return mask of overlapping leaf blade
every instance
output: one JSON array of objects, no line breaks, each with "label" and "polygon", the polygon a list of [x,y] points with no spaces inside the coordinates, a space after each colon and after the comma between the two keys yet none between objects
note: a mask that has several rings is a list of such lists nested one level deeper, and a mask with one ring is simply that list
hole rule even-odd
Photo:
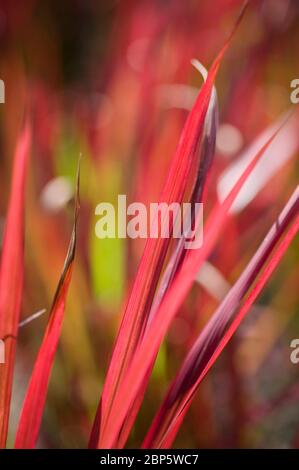
[{"label": "overlapping leaf blade", "polygon": [[76,235],[79,206],[79,172],[78,170],[77,189],[77,195],[75,205],[75,212],[73,229],[63,271],[59,281],[52,305],[44,337],[35,362],[34,367],[24,401],[18,426],[15,444],[15,448],[32,448],[35,446],[39,431],[45,404],[48,386],[61,331],[64,314],[67,295],[71,280],[76,246]]},{"label": "overlapping leaf blade", "polygon": [[[274,261],[269,259],[289,225],[295,220],[285,238],[288,242],[287,246],[298,229],[299,199],[299,186],[286,206],[267,234],[259,248],[235,284],[231,289],[198,338],[193,347],[188,354],[183,364],[175,378],[143,444],[144,447],[168,447],[172,442],[186,412],[191,404],[192,398],[202,380],[227,343],[250,308],[254,300],[265,284],[284,252],[286,247],[283,243],[274,257]],[[264,266],[265,269],[252,292],[246,300],[246,295],[257,279]],[[241,300],[244,301],[240,307]]]},{"label": "overlapping leaf blade", "polygon": [[20,314],[22,294],[24,267],[24,228],[25,184],[31,137],[30,124],[26,122],[18,141],[14,157],[13,177],[3,244],[0,272],[0,337],[5,343],[5,363],[0,365],[0,447],[5,447],[7,437],[14,367],[16,343]]},{"label": "overlapping leaf blade", "polygon": [[118,397],[109,424],[109,430],[104,441],[104,446],[114,446],[116,439],[124,418],[124,414],[128,413],[130,405],[138,394],[142,383],[156,355],[162,341],[172,320],[187,294],[192,285],[198,271],[202,263],[206,260],[214,246],[221,232],[224,228],[228,212],[243,185],[253,170],[265,151],[273,141],[280,129],[280,127],[275,133],[265,144],[244,171],[221,206],[217,206],[207,222],[204,239],[205,239],[204,245],[199,250],[192,250],[192,254],[188,253],[186,260],[170,288],[157,312],[153,321],[149,328],[147,333],[140,346],[136,351],[130,367],[123,382],[120,387]]},{"label": "overlapping leaf blade", "polygon": [[[145,328],[169,244],[169,238],[148,238],[144,252],[130,296],[125,310],[108,372],[90,440],[90,447],[98,447],[105,432],[105,427],[110,414],[118,387],[141,339]],[[197,156],[203,129],[215,78],[223,56],[228,47],[231,38],[229,38],[212,65],[206,81],[201,89],[195,104],[188,117],[181,136],[176,152],[172,161],[167,179],[159,201],[169,204],[173,202],[182,202],[193,163]]]}]

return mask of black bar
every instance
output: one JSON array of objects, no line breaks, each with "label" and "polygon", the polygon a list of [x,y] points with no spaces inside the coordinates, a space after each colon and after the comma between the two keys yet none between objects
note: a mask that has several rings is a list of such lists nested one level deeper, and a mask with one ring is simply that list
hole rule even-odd
[{"label": "black bar", "polygon": [[268,468],[282,468],[290,464],[294,468],[298,468],[299,456],[298,450],[266,450],[262,449],[258,450],[236,450],[230,449],[212,450],[190,449],[178,449],[176,450],[58,450],[0,450],[0,468],[6,469],[10,465],[27,463],[32,466],[36,465],[41,469],[41,464],[58,464],[65,465],[65,468],[80,468],[84,470],[89,467],[93,469],[106,467],[137,468],[147,468],[151,465],[155,467],[185,466],[203,469],[207,468],[206,465],[214,465],[235,467],[240,469],[242,464],[246,466],[254,464],[264,465]]}]

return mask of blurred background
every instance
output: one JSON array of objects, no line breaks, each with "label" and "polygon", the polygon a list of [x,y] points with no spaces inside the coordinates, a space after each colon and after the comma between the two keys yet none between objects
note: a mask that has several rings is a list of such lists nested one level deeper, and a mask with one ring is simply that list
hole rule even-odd
[{"label": "blurred background", "polygon": [[[78,158],[82,153],[81,206],[75,269],[67,306],[62,336],[50,384],[39,445],[47,448],[86,447],[123,306],[134,277],[145,240],[99,239],[95,236],[95,206],[102,201],[116,203],[118,194],[126,194],[129,202],[157,202],[169,163],[179,138],[184,122],[202,84],[202,78],[190,62],[194,57],[208,68],[231,30],[242,3],[238,0],[72,0],[26,0],[19,2],[0,0],[0,78],[5,82],[5,104],[0,104],[0,241],[2,236],[10,187],[13,152],[26,109],[30,111],[33,129],[33,142],[26,200],[25,286],[22,310],[23,319],[44,308],[47,312],[21,328],[11,416],[10,441],[12,445],[21,404],[43,334],[53,296],[63,265],[71,230],[74,186]],[[290,102],[290,82],[299,76],[299,5],[297,0],[253,0],[224,60],[216,84],[219,101],[219,126],[214,166],[211,176],[207,212],[231,183],[236,167],[253,145],[260,147],[261,139],[291,106],[295,113],[270,153],[266,165],[260,169],[230,218],[226,231],[175,320],[161,349],[143,405],[129,442],[130,447],[139,447],[170,382],[198,333],[252,255],[298,182],[298,111]],[[176,440],[175,447],[299,447],[299,366],[290,362],[290,341],[299,337],[298,294],[298,238],[292,245],[262,296],[201,386]]]}]

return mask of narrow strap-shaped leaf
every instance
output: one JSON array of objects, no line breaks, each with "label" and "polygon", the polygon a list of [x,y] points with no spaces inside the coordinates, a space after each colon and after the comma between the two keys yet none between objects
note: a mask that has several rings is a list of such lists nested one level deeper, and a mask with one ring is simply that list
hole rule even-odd
[{"label": "narrow strap-shaped leaf", "polygon": [[202,264],[207,258],[211,252],[225,224],[229,210],[243,185],[253,170],[265,151],[273,141],[280,129],[280,127],[275,133],[265,144],[255,157],[248,165],[222,204],[216,207],[207,221],[206,228],[204,235],[204,243],[202,247],[187,254],[186,261],[177,275],[162,302],[144,339],[135,353],[132,363],[120,388],[113,412],[109,421],[109,431],[102,446],[107,447],[115,445],[115,441],[122,424],[122,421],[129,410],[131,404],[137,395],[151,364],[154,359],[171,322],[191,287],[198,271]]},{"label": "narrow strap-shaped leaf", "polygon": [[14,157],[14,162],[12,182],[8,211],[5,228],[0,271],[0,337],[5,343],[5,363],[0,365],[0,447],[5,447],[7,438],[8,427],[15,357],[16,341],[20,316],[22,293],[24,264],[23,260],[24,256],[24,227],[25,183],[31,136],[30,128],[27,121],[18,141]]},{"label": "narrow strap-shaped leaf", "polygon": [[[91,447],[98,447],[107,441],[106,426],[111,414],[118,390],[142,337],[146,325],[169,244],[169,239],[154,239],[148,238],[131,293],[124,313],[111,360],[91,435],[89,445]],[[244,13],[247,2],[245,2],[244,7],[236,23],[232,33],[211,66],[208,76],[188,117],[183,130],[178,146],[176,150],[160,200],[169,204],[173,202],[181,202],[186,188],[193,162],[197,155],[198,147],[201,137],[215,79],[222,59],[229,45],[233,35]],[[148,367],[144,372],[146,374]]]},{"label": "narrow strap-shaped leaf", "polygon": [[[217,97],[216,91],[213,87],[209,104],[205,118],[204,128],[202,134],[200,145],[200,156],[196,172],[197,176],[195,180],[191,195],[191,213],[189,226],[192,227],[196,218],[195,203],[202,202],[203,194],[207,187],[208,175],[213,161],[216,139],[216,133],[218,116]],[[144,323],[144,327],[148,328],[158,308],[176,273],[183,261],[187,251],[185,245],[186,238],[191,234],[186,234],[178,240],[160,280],[159,286],[157,290],[147,319]],[[130,412],[125,421],[118,439],[117,445],[120,449],[124,446],[143,400],[144,395],[147,385],[148,378],[145,377],[143,387],[140,389],[138,397],[131,406]],[[204,69],[204,81],[209,73]],[[150,375],[152,367],[148,370]]]},{"label": "narrow strap-shaped leaf", "polygon": [[37,440],[45,404],[48,386],[61,331],[64,314],[67,295],[71,280],[76,246],[76,233],[79,208],[79,172],[78,170],[77,187],[77,193],[75,205],[75,212],[73,229],[63,271],[59,281],[52,305],[48,322],[41,346],[39,350],[24,401],[18,426],[15,443],[15,448],[33,448]]},{"label": "narrow strap-shaped leaf", "polygon": [[271,264],[269,258],[275,250],[280,240],[292,221],[298,217],[299,209],[299,186],[264,239],[259,248],[243,272],[198,337],[175,378],[160,409],[155,418],[143,445],[145,447],[167,447],[173,440],[179,427],[176,422],[179,418],[180,423],[191,402],[193,396],[204,376],[202,371],[208,371],[207,365],[212,366],[211,358],[218,358],[214,354],[216,350],[221,352],[218,348],[225,338],[232,336],[230,326],[234,323],[236,329],[239,323],[234,322],[234,318],[242,319],[237,312],[242,300],[247,312],[251,304],[245,297],[256,281],[261,271],[267,264]]}]

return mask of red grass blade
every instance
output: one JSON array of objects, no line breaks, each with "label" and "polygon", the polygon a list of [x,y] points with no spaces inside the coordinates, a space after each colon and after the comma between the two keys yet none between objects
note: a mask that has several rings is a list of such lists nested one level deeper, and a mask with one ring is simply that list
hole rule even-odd
[{"label": "red grass blade", "polygon": [[[89,443],[90,447],[98,447],[105,432],[105,427],[111,411],[117,389],[131,360],[141,338],[146,324],[169,244],[169,239],[163,238],[151,239],[147,241],[135,281],[124,314],[110,364],[97,414],[95,420]],[[214,83],[222,58],[230,43],[233,32],[215,60],[209,72],[207,79],[201,89],[195,104],[188,117],[185,125],[175,154],[170,169],[160,200],[169,204],[173,202],[181,202],[185,191],[192,166],[197,156],[197,152],[202,133]],[[234,32],[240,20],[235,25]]]},{"label": "red grass blade", "polygon": [[[203,201],[203,194],[206,190],[208,181],[208,176],[213,160],[215,148],[218,113],[217,95],[215,89],[213,89],[204,122],[204,127],[201,138],[198,167],[196,171],[197,175],[192,191],[191,196],[192,211],[191,216],[191,227],[194,222],[196,217],[194,209],[195,203]],[[187,250],[185,247],[185,236],[178,240],[165,269],[163,273],[147,318],[144,322],[144,328],[148,328],[157,310],[177,271],[181,265],[185,257]],[[126,441],[143,400],[148,381],[154,362],[149,369],[149,373],[145,378],[143,386],[140,390],[137,401],[135,400],[130,409],[130,413],[127,417],[124,423],[116,445],[121,449]],[[208,73],[206,72],[205,80]]]},{"label": "red grass blade", "polygon": [[[207,191],[209,176],[209,172],[213,162],[216,143],[216,138],[218,123],[218,103],[216,91],[217,90],[213,89],[205,120],[205,126],[200,149],[201,155],[199,165],[197,172],[198,175],[194,185],[190,200],[192,205],[191,222],[190,226],[194,224],[196,216],[194,212],[195,203],[203,203],[205,194]],[[153,317],[172,281],[177,271],[182,264],[187,252],[185,245],[186,236],[179,239],[163,273],[151,310],[148,321],[148,325]],[[203,76],[205,80],[209,72],[206,72],[206,76]]]},{"label": "red grass blade", "polygon": [[[121,325],[112,356],[103,391],[94,423],[89,443],[89,447],[97,447],[102,444],[106,424],[111,412],[118,388],[130,363],[144,332],[169,244],[169,239],[148,239],[128,303],[124,313]],[[194,106],[189,115],[183,130],[182,135],[172,162],[166,183],[159,202],[181,202],[186,188],[189,175],[195,158],[202,133],[214,83],[221,61],[240,22],[247,6],[246,1],[240,15],[230,36],[212,65],[206,80],[201,90]]]},{"label": "red grass blade", "polygon": [[[240,308],[240,301],[244,299],[277,246],[283,234],[294,219],[298,220],[299,206],[299,186],[266,236],[252,259],[238,280],[229,292],[213,316],[202,331],[175,378],[143,444],[144,447],[168,447],[172,442],[196,391],[205,375],[213,364],[239,325],[251,306],[253,301],[251,295],[244,301],[240,311],[235,315],[237,308]],[[270,275],[266,267],[258,282],[263,287]],[[293,227],[289,230],[293,234]],[[273,257],[278,260],[277,254]],[[179,424],[175,423],[179,419]]]},{"label": "red grass blade", "polygon": [[188,253],[186,260],[162,302],[146,335],[135,354],[130,367],[127,372],[124,380],[120,387],[117,399],[109,421],[109,425],[105,439],[102,444],[105,447],[114,446],[125,415],[129,412],[130,407],[138,393],[146,375],[151,365],[155,358],[161,343],[172,320],[191,287],[201,265],[210,254],[220,234],[224,227],[228,212],[243,185],[253,170],[265,151],[273,141],[280,129],[280,127],[276,132],[266,143],[263,147],[249,164],[225,200],[222,205],[217,206],[207,222],[204,239],[203,247],[197,250],[192,250],[192,254]]},{"label": "red grass blade", "polygon": [[5,364],[0,364],[0,448],[5,447],[7,437],[9,416],[15,356],[16,342],[21,305],[24,267],[23,262],[24,248],[23,250],[24,238],[24,217],[25,185],[27,165],[28,161],[31,136],[30,128],[28,123],[26,123],[18,142],[14,158],[14,162],[11,193],[10,198],[3,245],[0,273],[0,338],[5,341]]},{"label": "red grass blade", "polygon": [[15,444],[15,448],[34,448],[38,435],[47,394],[48,385],[62,326],[68,289],[71,281],[76,245],[76,233],[79,205],[79,172],[78,170],[77,187],[77,193],[75,205],[75,216],[73,229],[63,271],[57,287],[49,317],[49,319],[41,346],[39,350],[30,381],[24,401],[17,432]]}]

